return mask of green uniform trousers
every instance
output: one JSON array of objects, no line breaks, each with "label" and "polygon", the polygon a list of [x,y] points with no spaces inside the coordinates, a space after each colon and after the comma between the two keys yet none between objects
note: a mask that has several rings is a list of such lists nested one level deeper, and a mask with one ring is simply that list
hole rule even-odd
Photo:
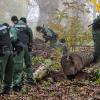
[{"label": "green uniform trousers", "polygon": [[23,48],[25,49],[14,57],[14,71],[13,82],[13,86],[19,86],[23,84],[23,80],[24,66],[24,60],[25,62],[25,67],[27,75],[27,79],[31,79],[29,80],[33,79],[32,63],[32,56],[30,51],[29,53],[27,48]]},{"label": "green uniform trousers", "polygon": [[29,53],[28,48],[29,47],[25,46],[24,55],[25,67],[27,75],[27,79],[32,80],[33,79],[33,75],[32,64],[32,52],[30,51]]},{"label": "green uniform trousers", "polygon": [[14,65],[13,56],[11,51],[10,50],[6,50],[5,52],[4,50],[4,55],[0,56],[0,82],[1,86],[0,84],[0,90],[3,88],[10,88],[12,84],[13,75]]},{"label": "green uniform trousers", "polygon": [[18,54],[15,55],[14,60],[14,71],[13,80],[13,84],[14,86],[18,86],[23,84],[23,66],[24,54],[24,50],[22,51]]},{"label": "green uniform trousers", "polygon": [[50,40],[50,47],[55,48],[57,47],[57,39],[54,39]]}]

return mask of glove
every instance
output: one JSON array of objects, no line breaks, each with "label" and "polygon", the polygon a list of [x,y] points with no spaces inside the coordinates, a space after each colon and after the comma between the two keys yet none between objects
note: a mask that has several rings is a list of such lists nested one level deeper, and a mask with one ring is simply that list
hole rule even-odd
[{"label": "glove", "polygon": [[19,44],[16,44],[15,50],[17,53],[18,55],[23,49],[23,44],[21,43],[17,43]]},{"label": "glove", "polygon": [[31,52],[32,52],[32,44],[29,44],[28,47],[28,51]]},{"label": "glove", "polygon": [[23,49],[23,47],[19,46],[16,48],[17,54],[19,54]]}]

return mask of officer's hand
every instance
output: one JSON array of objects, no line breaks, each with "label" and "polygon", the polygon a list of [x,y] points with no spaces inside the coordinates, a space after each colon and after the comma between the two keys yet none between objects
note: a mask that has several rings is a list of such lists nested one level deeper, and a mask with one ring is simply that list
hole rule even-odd
[{"label": "officer's hand", "polygon": [[28,51],[31,52],[32,52],[32,44],[29,44],[28,47]]},{"label": "officer's hand", "polygon": [[19,46],[16,48],[17,54],[19,54],[23,49],[23,47]]}]

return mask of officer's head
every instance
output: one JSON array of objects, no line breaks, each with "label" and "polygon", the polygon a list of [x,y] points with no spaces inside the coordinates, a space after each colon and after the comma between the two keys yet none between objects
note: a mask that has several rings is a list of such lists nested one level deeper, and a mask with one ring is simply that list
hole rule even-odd
[{"label": "officer's head", "polygon": [[36,29],[37,32],[43,32],[43,30],[44,28],[40,26],[37,26]]},{"label": "officer's head", "polygon": [[13,24],[17,24],[18,22],[18,17],[17,16],[13,16],[12,15],[11,20],[13,23]]},{"label": "officer's head", "polygon": [[7,27],[9,27],[9,25],[10,24],[6,23],[1,24]]},{"label": "officer's head", "polygon": [[22,17],[19,19],[25,23],[27,23],[27,19],[24,17]]},{"label": "officer's head", "polygon": [[60,40],[61,43],[65,43],[65,39],[63,38],[61,39]]}]

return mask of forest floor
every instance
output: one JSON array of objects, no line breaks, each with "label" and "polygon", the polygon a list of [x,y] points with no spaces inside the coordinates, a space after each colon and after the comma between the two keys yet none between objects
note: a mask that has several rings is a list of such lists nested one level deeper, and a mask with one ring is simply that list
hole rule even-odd
[{"label": "forest floor", "polygon": [[[69,80],[63,79],[59,80],[56,82],[53,81],[51,77],[49,77],[49,78],[41,80],[41,82],[37,83],[38,84],[32,86],[25,84],[23,87],[22,91],[21,91],[18,93],[12,91],[10,94],[11,95],[5,95],[0,96],[0,100],[100,100],[100,83],[95,82],[87,80],[78,80],[76,79],[71,81]],[[99,63],[95,65],[91,68],[87,68],[84,70],[90,73],[94,70],[94,68],[100,69],[99,66],[100,68],[100,63]],[[40,47],[40,49],[42,48],[43,50],[43,47]],[[39,53],[40,52],[36,53],[39,54]],[[33,69],[34,71],[34,66]]]},{"label": "forest floor", "polygon": [[23,91],[19,93],[13,93],[13,91],[10,95],[0,96],[0,100],[100,100],[100,85],[92,84],[87,84],[84,82],[78,82],[72,81],[74,82],[68,81],[64,81],[62,82],[58,82],[46,84],[44,81],[42,84],[38,84],[35,86],[28,86],[28,84],[25,88],[24,86],[25,90],[23,93]]}]

